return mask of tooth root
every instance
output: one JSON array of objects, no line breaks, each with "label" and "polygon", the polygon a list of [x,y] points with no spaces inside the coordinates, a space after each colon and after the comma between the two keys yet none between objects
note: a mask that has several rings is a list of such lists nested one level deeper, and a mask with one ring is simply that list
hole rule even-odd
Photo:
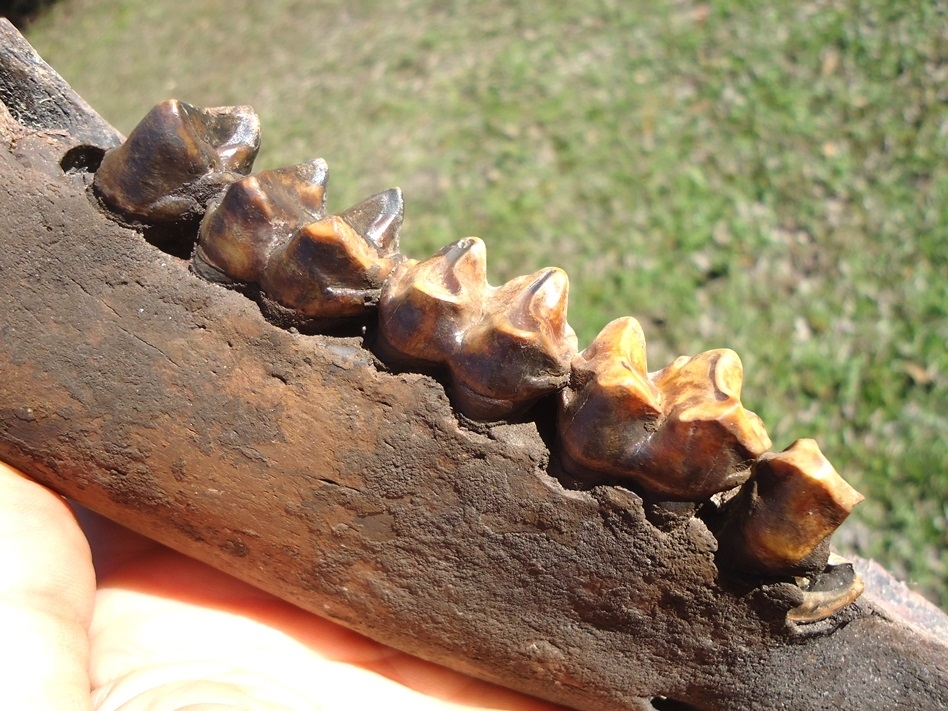
[{"label": "tooth root", "polygon": [[580,477],[588,470],[628,479],[637,454],[654,431],[662,414],[660,393],[648,378],[646,371],[646,345],[641,325],[635,318],[625,317],[610,322],[587,348],[572,361],[572,371],[575,387],[562,391],[559,418],[560,439],[569,467]]},{"label": "tooth root", "polygon": [[346,319],[363,315],[367,307],[377,302],[381,286],[393,265],[391,260],[379,256],[375,248],[360,235],[341,216],[332,216],[300,228],[271,254],[263,273],[261,288],[265,298],[282,308],[292,310],[298,320]]},{"label": "tooth root", "polygon": [[383,287],[379,302],[379,338],[377,347],[380,357],[388,363],[402,367],[428,367],[445,364],[449,353],[456,349],[469,324],[479,318],[486,289],[486,248],[480,239],[472,237],[449,244],[434,256],[422,262],[405,262],[393,271]]},{"label": "tooth root", "polygon": [[450,356],[449,364],[454,390],[455,405],[469,418],[482,420],[499,420],[522,411],[542,397],[562,387],[569,378],[570,362],[576,352],[576,335],[566,321],[568,293],[568,278],[563,270],[551,268],[509,282],[492,293],[485,308],[486,315],[464,333],[461,347]]},{"label": "tooth root", "polygon": [[377,249],[381,256],[390,256],[396,254],[399,248],[399,231],[403,221],[404,207],[403,197],[400,189],[393,188],[373,196],[341,213],[341,217],[359,234]]},{"label": "tooth root", "polygon": [[771,443],[758,416],[744,409],[739,400],[742,377],[741,361],[732,350],[711,351],[692,358],[682,357],[652,376],[646,374],[645,342],[640,325],[633,319],[620,319],[608,325],[589,348],[573,362],[573,386],[562,393],[559,426],[566,467],[577,477],[590,472],[629,481],[652,495],[672,500],[698,501],[739,485],[748,478],[750,463],[767,450]]},{"label": "tooth root", "polygon": [[232,184],[217,203],[210,206],[201,224],[192,267],[201,275],[215,281],[250,284],[259,282],[265,265],[272,251],[302,225],[321,220],[325,215],[326,184],[328,179],[328,167],[322,158],[295,166],[266,171],[244,178]]},{"label": "tooth root", "polygon": [[172,222],[199,217],[204,211],[206,202],[250,169],[259,147],[260,127],[258,118],[249,106],[203,109],[174,100],[168,100],[156,106],[146,115],[121,146],[107,152],[94,178],[94,191],[110,209],[128,217],[150,223]]},{"label": "tooth root", "polygon": [[827,561],[830,536],[864,497],[841,478],[812,439],[797,440],[782,453],[764,455],[754,466],[753,475],[740,492],[727,506],[727,520],[719,535],[719,557],[724,565],[774,575],[799,574],[823,569]]}]

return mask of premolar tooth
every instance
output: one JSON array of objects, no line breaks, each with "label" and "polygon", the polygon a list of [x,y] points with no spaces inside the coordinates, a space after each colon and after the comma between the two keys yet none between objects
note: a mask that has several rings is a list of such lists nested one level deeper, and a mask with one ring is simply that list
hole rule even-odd
[{"label": "premolar tooth", "polygon": [[563,393],[559,424],[566,465],[579,477],[585,470],[631,481],[651,494],[671,500],[698,501],[742,483],[749,475],[749,464],[769,448],[770,441],[758,416],[744,409],[739,400],[742,371],[739,357],[730,350],[711,351],[692,358],[682,357],[663,370],[649,376],[645,369],[645,344],[640,325],[633,319],[620,319],[609,324],[586,351],[573,361],[573,387]]},{"label": "premolar tooth", "polygon": [[541,397],[565,385],[569,377],[570,363],[577,350],[576,335],[566,321],[568,289],[568,278],[564,271],[552,267],[530,276],[518,278],[493,291],[486,305],[484,317],[465,332],[462,346],[450,356],[449,367],[454,385],[455,403],[462,412],[473,419],[490,420],[502,419],[527,407]]},{"label": "premolar tooth", "polygon": [[484,243],[475,236],[449,244],[434,256],[422,262],[403,262],[390,276],[382,290],[379,302],[379,352],[384,360],[400,366],[429,366],[445,364],[449,354],[459,347],[463,334],[471,323],[480,317],[484,295],[487,289],[486,272],[486,249]]},{"label": "premolar tooth", "polygon": [[325,203],[328,168],[325,160],[318,159],[299,165],[261,172],[234,183],[227,189],[220,201],[210,207],[201,224],[193,262],[194,269],[201,275],[214,280],[244,283],[258,283],[271,252],[302,225],[318,221],[325,217]]},{"label": "premolar tooth", "polygon": [[782,452],[766,454],[754,465],[752,479],[746,483],[739,494],[727,504],[726,522],[719,534],[719,558],[725,566],[774,575],[793,575],[822,570],[826,564],[829,553],[829,537],[864,497],[840,477],[812,439],[800,439]]},{"label": "premolar tooth", "polygon": [[381,256],[390,256],[396,254],[399,248],[399,230],[403,222],[404,204],[401,189],[393,188],[377,194],[346,210],[339,215],[359,234],[377,249]]},{"label": "premolar tooth", "polygon": [[201,216],[207,203],[226,186],[250,171],[260,143],[260,123],[252,108],[244,106],[203,109],[175,100],[167,100],[154,107],[133,130],[124,144],[106,153],[94,179],[94,190],[111,210],[149,223],[170,222]]},{"label": "premolar tooth", "polygon": [[302,227],[272,253],[264,270],[260,288],[265,298],[285,309],[292,310],[298,319],[342,319],[361,316],[367,307],[377,302],[382,283],[393,267],[392,260],[380,257],[375,246],[358,234],[341,216],[332,216]]}]

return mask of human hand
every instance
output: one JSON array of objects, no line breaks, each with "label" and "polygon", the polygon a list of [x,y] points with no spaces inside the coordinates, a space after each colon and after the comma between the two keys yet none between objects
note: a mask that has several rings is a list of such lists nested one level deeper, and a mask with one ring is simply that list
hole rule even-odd
[{"label": "human hand", "polygon": [[299,609],[84,510],[73,511],[63,499],[0,462],[0,708],[25,710],[192,711],[356,710],[380,708],[419,711],[451,709],[489,709],[513,711],[552,711],[559,708],[405,655]]}]

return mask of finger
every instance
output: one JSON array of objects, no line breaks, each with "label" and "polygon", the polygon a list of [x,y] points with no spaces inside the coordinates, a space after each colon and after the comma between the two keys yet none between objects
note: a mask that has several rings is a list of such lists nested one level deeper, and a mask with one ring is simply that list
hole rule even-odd
[{"label": "finger", "polygon": [[15,470],[0,462],[0,631],[0,708],[21,709],[79,710],[89,708],[88,633],[94,599],[95,579],[88,545],[69,507],[61,497],[31,481]]}]

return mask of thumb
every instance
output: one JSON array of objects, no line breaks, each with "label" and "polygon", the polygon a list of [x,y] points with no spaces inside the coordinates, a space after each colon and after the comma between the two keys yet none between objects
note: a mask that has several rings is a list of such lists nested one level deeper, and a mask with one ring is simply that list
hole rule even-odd
[{"label": "thumb", "polygon": [[69,507],[63,499],[49,490],[29,480],[12,468],[0,462],[0,631],[0,708],[83,711],[90,708],[88,665],[88,630],[94,602],[95,579],[89,546]]}]

